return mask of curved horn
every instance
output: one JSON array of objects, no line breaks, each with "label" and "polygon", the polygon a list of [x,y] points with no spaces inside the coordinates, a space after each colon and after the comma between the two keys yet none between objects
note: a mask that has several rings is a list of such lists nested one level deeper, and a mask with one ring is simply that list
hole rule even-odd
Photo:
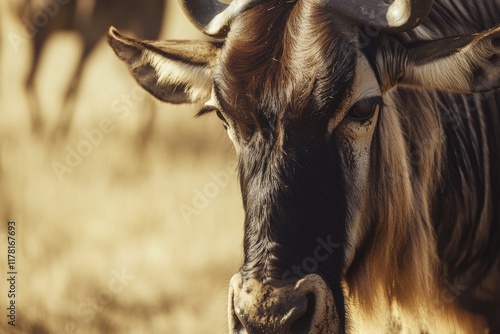
[{"label": "curved horn", "polygon": [[419,25],[428,15],[433,4],[433,0],[323,0],[325,5],[336,9],[342,12],[354,20],[362,23],[366,25],[371,25],[390,32],[401,32],[409,30]]},{"label": "curved horn", "polygon": [[[428,15],[432,6],[433,0],[319,0],[324,6],[328,6],[338,10],[354,20],[362,23],[366,25],[371,25],[390,32],[400,32],[412,29],[420,24]],[[186,15],[195,26],[207,35],[218,38],[224,37],[227,33],[228,27],[231,21],[240,13],[266,0],[177,0]],[[224,1],[229,1],[229,4]]]},{"label": "curved horn", "polygon": [[206,34],[213,37],[220,38],[224,37],[227,33],[228,27],[230,23],[238,14],[259,3],[265,0],[229,0],[230,4],[217,0],[177,0],[186,15],[197,28]]}]

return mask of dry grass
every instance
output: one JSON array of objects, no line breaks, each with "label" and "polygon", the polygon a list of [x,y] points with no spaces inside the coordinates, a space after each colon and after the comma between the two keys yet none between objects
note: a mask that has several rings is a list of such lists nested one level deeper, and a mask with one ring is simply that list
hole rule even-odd
[{"label": "dry grass", "polygon": [[[220,333],[225,331],[227,282],[241,260],[242,216],[241,202],[233,165],[234,153],[216,118],[193,120],[194,108],[157,105],[158,116],[154,134],[146,149],[139,154],[136,147],[142,119],[142,102],[131,108],[128,118],[120,119],[112,110],[113,102],[134,91],[135,84],[104,43],[94,52],[84,77],[84,86],[78,97],[77,113],[72,133],[66,140],[53,143],[46,135],[41,139],[30,133],[27,105],[22,85],[29,59],[29,44],[23,45],[16,51],[9,42],[6,33],[19,31],[19,25],[7,12],[3,1],[0,10],[2,27],[0,101],[0,213],[0,268],[2,278],[6,271],[6,220],[15,219],[18,225],[17,243],[18,285],[16,328],[8,326],[4,310],[0,314],[0,333]],[[61,98],[78,44],[73,35],[62,35],[52,40],[44,55],[43,68],[37,86],[42,95],[44,117],[53,128],[61,104]],[[70,172],[58,176],[53,167],[54,162],[65,164],[69,148],[77,150],[86,139],[84,132],[96,129],[104,118],[111,120],[113,127]],[[194,205],[197,191],[206,189],[215,192],[187,222],[180,208]],[[169,20],[172,24],[165,29],[167,37],[186,38],[184,25]],[[214,188],[213,172],[231,174],[229,183]],[[6,284],[0,285],[0,308],[6,310]],[[169,18],[181,16],[169,8]]]}]

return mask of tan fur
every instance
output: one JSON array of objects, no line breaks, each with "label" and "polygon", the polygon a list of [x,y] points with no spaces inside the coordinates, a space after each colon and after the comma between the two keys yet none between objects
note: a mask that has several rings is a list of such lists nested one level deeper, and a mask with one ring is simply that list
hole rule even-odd
[{"label": "tan fur", "polygon": [[[348,267],[352,261],[356,251],[355,247],[361,243],[367,231],[362,213],[367,202],[367,183],[369,178],[370,158],[370,148],[374,130],[376,126],[379,109],[371,121],[361,125],[353,122],[340,123],[345,117],[352,105],[360,100],[367,98],[381,95],[378,84],[374,74],[370,70],[367,60],[361,55],[357,61],[356,74],[351,92],[339,110],[343,110],[337,114],[330,120],[328,128],[328,134],[332,135],[335,129],[337,141],[342,143],[341,157],[342,157],[344,169],[349,179],[354,181],[347,191],[349,199],[348,217],[347,243],[345,259],[346,267]],[[349,162],[354,162],[353,166],[349,167]]]},{"label": "tan fur", "polygon": [[451,91],[460,92],[471,92],[475,88],[470,86],[473,78],[473,70],[478,67],[488,66],[488,59],[492,56],[500,53],[500,49],[492,44],[492,37],[500,37],[500,27],[478,34],[474,40],[458,52],[446,57],[422,64],[417,65],[411,63],[406,67],[405,74],[400,83]]},{"label": "tan fur", "polygon": [[167,83],[177,85],[186,85],[185,91],[190,97],[192,101],[203,101],[209,99],[211,90],[212,79],[211,78],[211,69],[208,67],[203,67],[180,62],[173,61],[167,58],[163,57],[157,53],[144,49],[142,55],[142,62],[151,65],[155,70],[158,76],[158,84]]},{"label": "tan fur", "polygon": [[[418,184],[411,176],[411,170],[408,152],[403,135],[403,131],[397,110],[391,103],[390,99],[386,99],[385,111],[380,116],[377,130],[371,146],[376,148],[372,154],[371,165],[368,203],[363,214],[365,224],[371,221],[374,233],[364,241],[370,244],[367,254],[363,254],[364,259],[363,264],[358,270],[349,274],[347,280],[352,296],[368,314],[375,310],[382,299],[388,304],[395,300],[405,309],[418,309],[419,305],[428,301],[435,292],[437,287],[435,282],[437,261],[434,237],[428,210],[429,189],[423,184]],[[435,167],[434,163],[424,164],[422,168]],[[437,150],[438,142],[427,144]]]}]

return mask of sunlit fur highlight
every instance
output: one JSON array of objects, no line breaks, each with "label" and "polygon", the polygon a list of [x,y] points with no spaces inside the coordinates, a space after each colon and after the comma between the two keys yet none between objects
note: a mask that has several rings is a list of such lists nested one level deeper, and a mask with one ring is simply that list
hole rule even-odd
[{"label": "sunlit fur highlight", "polygon": [[[278,139],[282,133],[278,124],[286,123],[309,136],[317,135],[326,131],[328,118],[342,100],[342,94],[354,76],[352,72],[343,72],[339,76],[340,70],[354,63],[355,54],[349,47],[349,42],[338,28],[339,23],[331,19],[331,12],[319,6],[303,1],[296,3],[280,1],[273,1],[268,4],[253,8],[236,19],[233,23],[220,58],[221,64],[214,73],[222,108],[232,119],[243,135],[248,136],[256,129],[258,133],[266,128],[274,128]],[[327,88],[339,86],[339,91],[334,96]],[[319,86],[322,91],[313,101],[312,94]],[[269,124],[268,119],[275,119],[276,125]]]},{"label": "sunlit fur highlight", "polygon": [[[395,100],[396,93],[390,93],[385,96],[385,107],[380,116],[372,143],[370,162],[371,162],[368,188],[368,202],[364,209],[362,221],[367,223],[365,237],[347,274],[349,290],[367,314],[376,314],[378,298],[385,299],[387,303],[396,302],[405,309],[418,310],[420,305],[428,303],[436,291],[437,254],[429,209],[429,200],[432,196],[435,185],[439,178],[438,171],[441,163],[442,137],[435,134],[439,127],[439,120],[431,109],[422,108],[424,121],[413,121],[412,128],[406,129],[402,122],[406,121]],[[415,171],[410,162],[411,151],[406,135],[408,130],[417,136],[412,143],[418,147],[411,148],[420,154],[421,162]]]},{"label": "sunlit fur highlight", "polygon": [[[480,34],[469,44],[459,51],[449,56],[432,61],[428,61],[422,64],[409,63],[406,68],[406,72],[400,83],[402,84],[409,83],[416,86],[466,93],[473,91],[477,88],[470,84],[474,81],[474,70],[488,65],[490,58],[499,53],[500,47],[493,45],[492,40],[493,35],[500,40],[500,27]],[[481,80],[494,80],[498,81],[498,70],[491,68],[494,73],[492,78],[485,77]]]},{"label": "sunlit fur highlight", "polygon": [[186,88],[178,88],[180,89],[184,89],[185,93],[189,96],[192,102],[203,101],[209,99],[212,80],[211,73],[211,69],[207,66],[192,65],[186,62],[174,61],[147,49],[142,50],[142,63],[151,65],[154,69],[157,75],[157,82],[160,87],[164,84],[174,85]]}]

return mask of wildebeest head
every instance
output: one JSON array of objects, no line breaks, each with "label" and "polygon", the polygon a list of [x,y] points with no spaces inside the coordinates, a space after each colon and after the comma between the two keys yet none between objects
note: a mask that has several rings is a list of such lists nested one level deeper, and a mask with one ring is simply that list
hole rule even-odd
[{"label": "wildebeest head", "polygon": [[[430,42],[409,48],[384,31],[399,32],[417,26],[428,12],[432,1],[395,1],[393,6],[382,1],[352,6],[356,1],[338,1],[340,8],[326,2],[308,0],[252,2],[236,0],[227,7],[217,2],[206,2],[206,10],[185,0],[186,12],[202,30],[214,36],[225,37],[223,41],[143,41],[124,37],[112,28],[109,41],[118,56],[127,63],[138,83],[159,99],[171,103],[205,103],[199,115],[215,112],[224,124],[238,154],[240,181],[245,212],[243,268],[231,279],[229,295],[229,326],[232,333],[341,333],[346,331],[346,304],[357,303],[367,311],[382,296],[384,301],[396,299],[403,304],[423,300],[434,286],[432,279],[436,259],[426,197],[432,190],[432,159],[438,155],[438,144],[425,148],[427,157],[416,175],[410,164],[402,119],[390,89],[397,85],[443,89],[463,92],[499,86],[498,75],[484,76],[480,86],[475,82],[481,69],[494,68],[499,46],[499,29],[480,35]],[[370,24],[375,28],[369,42],[359,28]],[[426,123],[421,131],[433,132]]]}]

